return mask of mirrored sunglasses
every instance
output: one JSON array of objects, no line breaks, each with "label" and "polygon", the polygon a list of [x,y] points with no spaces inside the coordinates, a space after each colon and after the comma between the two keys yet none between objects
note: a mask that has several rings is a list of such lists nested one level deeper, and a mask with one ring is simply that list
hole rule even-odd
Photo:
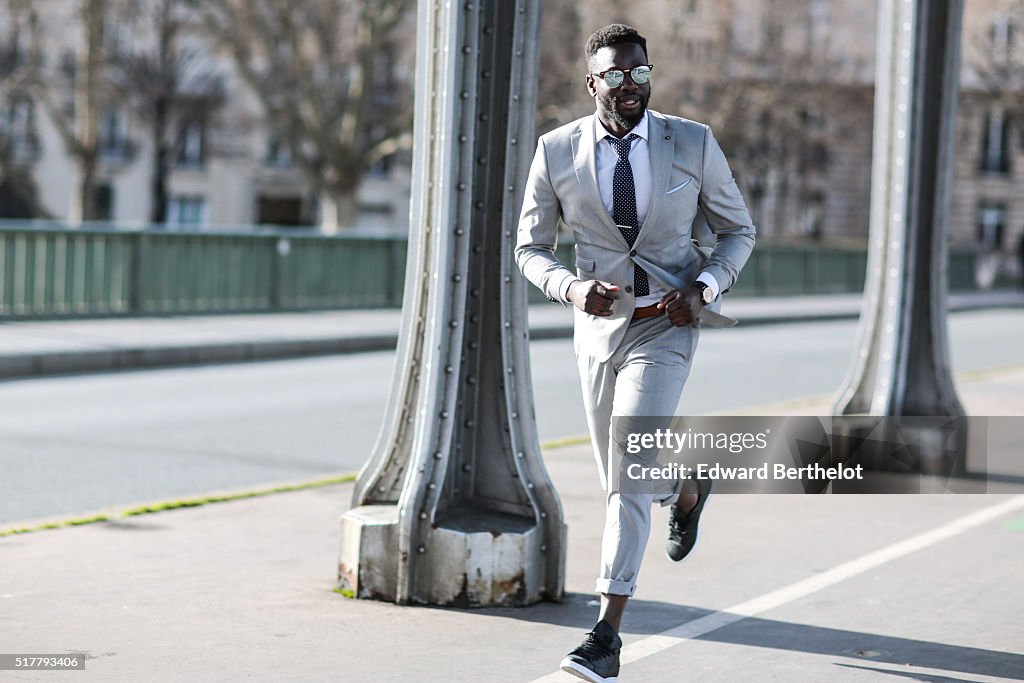
[{"label": "mirrored sunglasses", "polygon": [[[610,69],[593,75],[602,78],[610,88],[618,87],[624,82],[625,72],[621,69]],[[650,79],[654,65],[640,65],[629,70],[630,77],[636,85],[641,85],[647,83]]]}]

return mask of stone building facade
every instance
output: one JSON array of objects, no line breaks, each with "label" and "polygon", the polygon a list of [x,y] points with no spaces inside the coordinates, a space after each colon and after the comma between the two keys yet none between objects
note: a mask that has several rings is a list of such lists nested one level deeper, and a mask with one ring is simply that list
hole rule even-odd
[{"label": "stone building facade", "polygon": [[[318,223],[318,199],[284,147],[273,139],[256,95],[249,89],[229,57],[193,35],[189,48],[201,56],[202,70],[215,75],[220,103],[205,116],[172,122],[175,141],[169,184],[167,220],[168,229],[268,225],[297,226]],[[106,101],[99,111],[99,152],[96,193],[100,220],[124,226],[144,225],[151,213],[151,182],[154,145],[134,103],[108,87],[101,94]],[[0,102],[0,135],[5,134],[16,150],[15,161],[30,170],[42,214],[59,222],[77,223],[79,169],[49,111],[43,104],[23,95]],[[85,40],[77,2],[56,2],[38,6],[41,33],[47,47],[42,68],[52,99],[65,113],[75,107],[73,74]],[[377,231],[407,231],[410,178],[408,154],[401,155],[378,165],[364,178],[358,193],[359,214],[354,227]],[[114,16],[103,28],[104,48],[108,54],[153,38]],[[0,219],[23,214],[27,206],[8,195],[0,195]],[[10,35],[11,14],[0,7],[0,40]],[[27,29],[21,32],[23,51]]]}]

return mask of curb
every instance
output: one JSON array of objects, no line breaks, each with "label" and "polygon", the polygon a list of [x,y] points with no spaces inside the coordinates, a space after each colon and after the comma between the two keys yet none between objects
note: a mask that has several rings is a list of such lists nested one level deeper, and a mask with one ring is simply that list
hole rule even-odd
[{"label": "curb", "polygon": [[[66,352],[53,352],[0,355],[0,380],[44,376],[236,363],[328,355],[336,355],[395,350],[399,337],[397,333],[312,339],[250,341],[180,346],[121,348]],[[741,327],[857,319],[860,314],[859,304],[855,309],[830,312],[755,316],[745,316],[740,323]],[[538,327],[530,330],[530,338],[534,340],[570,339],[573,333],[571,325]],[[992,301],[979,304],[959,303],[949,305],[949,312],[1021,307],[1015,301]]]},{"label": "curb", "polygon": [[346,354],[390,350],[396,349],[397,339],[396,335],[385,335],[297,340],[278,340],[239,342],[185,346],[146,347],[65,352],[35,353],[0,356],[0,379],[5,379],[141,369],[151,369],[271,360],[324,355]]}]

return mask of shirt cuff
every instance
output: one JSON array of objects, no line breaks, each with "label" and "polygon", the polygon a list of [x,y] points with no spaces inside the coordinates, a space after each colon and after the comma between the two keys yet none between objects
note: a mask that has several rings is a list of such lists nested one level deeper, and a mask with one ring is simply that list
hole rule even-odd
[{"label": "shirt cuff", "polygon": [[569,292],[571,285],[580,279],[572,275],[572,277],[567,277],[563,284],[561,288],[561,297],[563,302],[568,303],[572,303],[569,298]]},{"label": "shirt cuff", "polygon": [[702,272],[697,276],[697,281],[704,282],[713,293],[712,301],[719,296],[720,290],[719,284],[714,276],[707,272]]}]

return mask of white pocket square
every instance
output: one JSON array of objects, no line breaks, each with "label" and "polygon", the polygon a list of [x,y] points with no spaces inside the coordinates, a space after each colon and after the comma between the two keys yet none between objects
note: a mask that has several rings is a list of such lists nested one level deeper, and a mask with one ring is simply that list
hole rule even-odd
[{"label": "white pocket square", "polygon": [[671,194],[680,190],[686,187],[691,182],[692,178],[685,181],[679,185],[668,190],[666,194]]}]

